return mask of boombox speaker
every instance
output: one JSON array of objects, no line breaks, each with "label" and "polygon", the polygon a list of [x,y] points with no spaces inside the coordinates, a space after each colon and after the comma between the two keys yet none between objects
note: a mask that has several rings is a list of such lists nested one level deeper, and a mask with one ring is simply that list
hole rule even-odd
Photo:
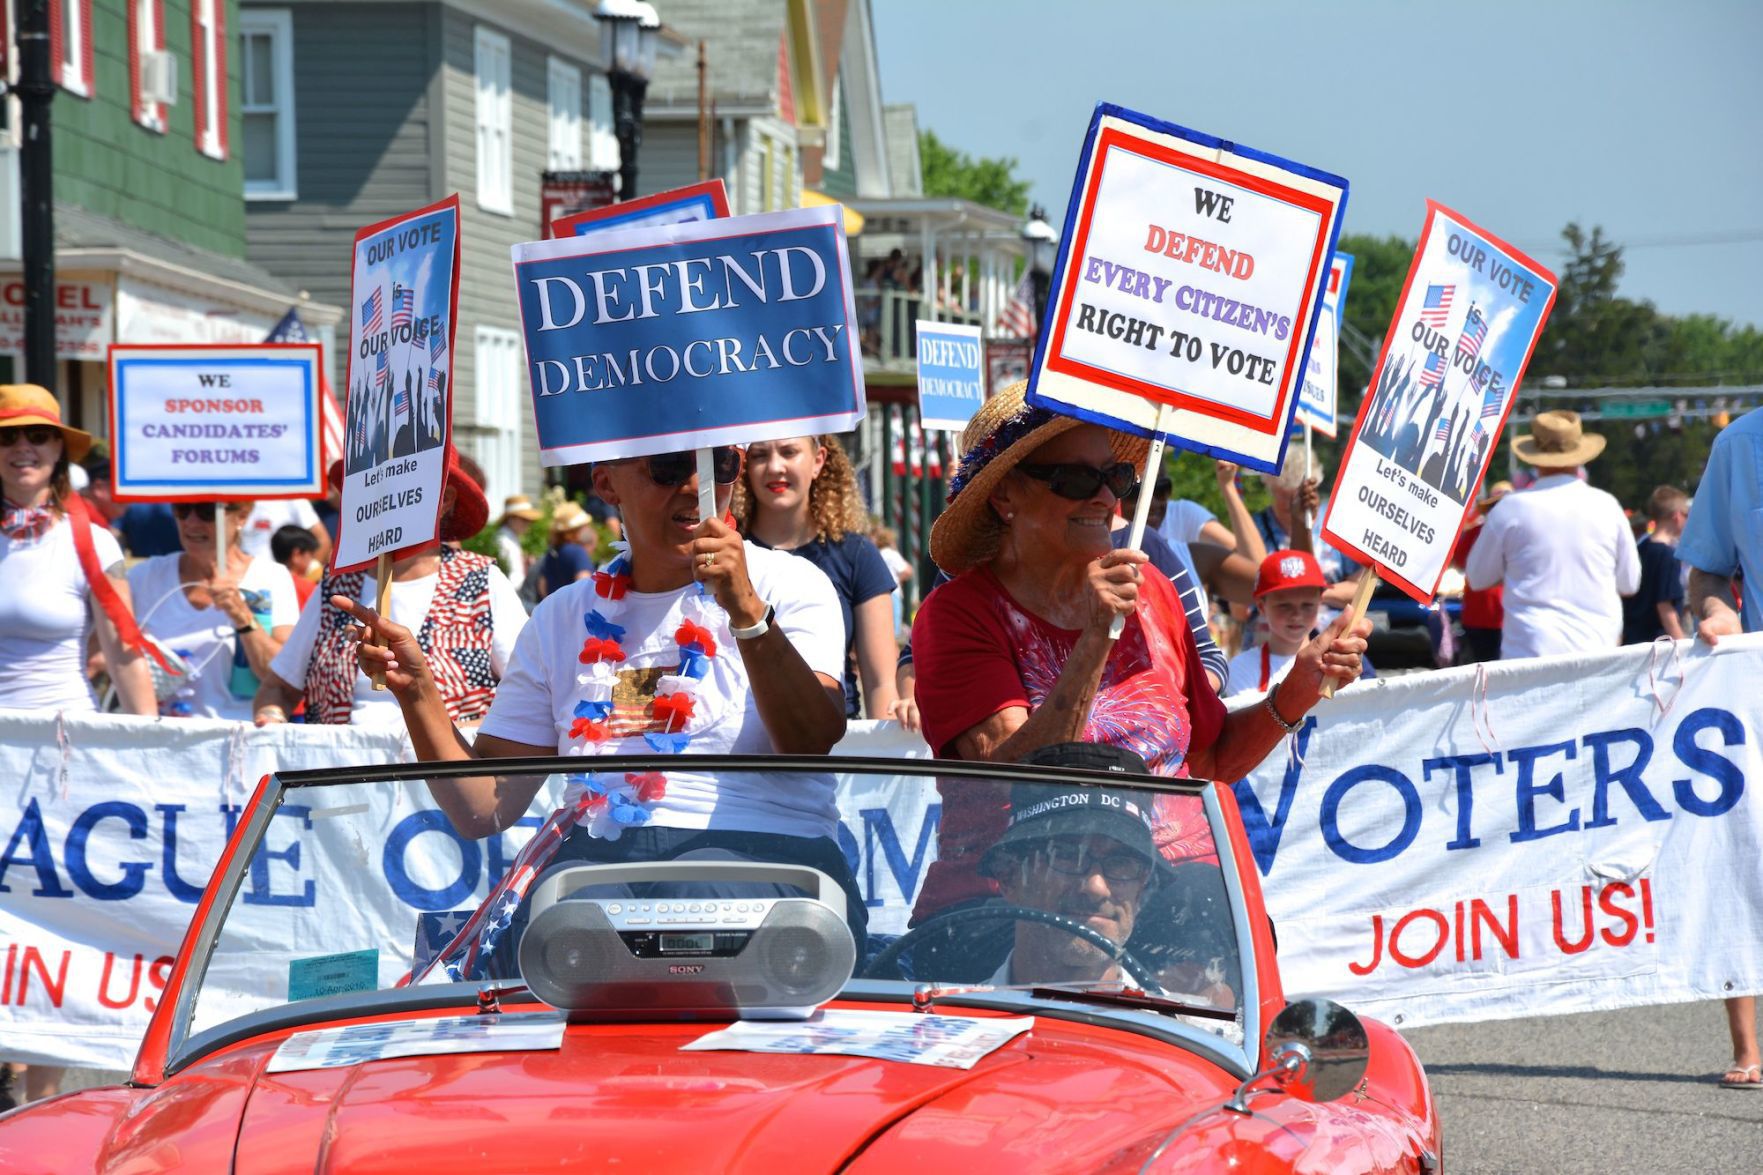
[{"label": "boombox speaker", "polygon": [[[855,944],[845,920],[845,893],[831,877],[811,867],[758,862],[680,861],[561,866],[545,875],[533,890],[529,923],[517,950],[521,976],[538,999],[569,1014],[570,1021],[692,1017],[706,1019],[805,1018],[844,987],[855,967]],[[781,886],[808,896],[706,897],[705,893],[775,892]],[[620,897],[578,896],[582,889],[616,886]]]}]

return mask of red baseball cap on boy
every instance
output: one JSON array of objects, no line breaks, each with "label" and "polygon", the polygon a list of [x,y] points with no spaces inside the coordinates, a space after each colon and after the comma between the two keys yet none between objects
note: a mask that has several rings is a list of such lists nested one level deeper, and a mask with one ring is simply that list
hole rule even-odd
[{"label": "red baseball cap on boy", "polygon": [[1320,565],[1311,553],[1288,549],[1273,551],[1264,560],[1259,569],[1253,597],[1257,600],[1272,592],[1301,587],[1313,587],[1320,590],[1327,587]]}]

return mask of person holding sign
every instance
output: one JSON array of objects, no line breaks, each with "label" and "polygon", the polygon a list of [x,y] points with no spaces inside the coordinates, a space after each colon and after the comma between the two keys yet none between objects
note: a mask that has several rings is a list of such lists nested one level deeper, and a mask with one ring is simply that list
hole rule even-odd
[{"label": "person holding sign", "polygon": [[[808,864],[841,881],[850,896],[855,932],[861,940],[864,906],[837,842],[834,780],[741,773],[724,780],[689,766],[638,775],[592,773],[593,757],[611,754],[826,754],[845,733],[842,677],[845,645],[837,598],[825,575],[798,558],[745,542],[724,517],[742,466],[742,450],[731,445],[712,450],[716,514],[702,518],[693,451],[602,461],[593,468],[593,490],[620,513],[630,548],[588,580],[567,584],[538,604],[477,738],[469,744],[454,730],[425,652],[408,628],[348,598],[333,601],[356,620],[362,671],[382,674],[401,708],[418,758],[445,761],[561,754],[584,757],[584,774],[573,776],[562,803],[461,932],[475,960],[518,936],[507,928],[531,880],[553,860],[662,860],[692,854],[747,856]],[[432,782],[436,802],[465,837],[486,837],[515,825],[543,782],[539,778],[481,778]]]},{"label": "person holding sign", "polygon": [[70,481],[70,461],[85,457],[94,440],[89,433],[63,425],[56,397],[39,385],[0,385],[0,484],[5,497],[0,516],[0,667],[0,708],[75,712],[96,710],[98,704],[85,674],[87,632],[94,630],[125,712],[145,716],[157,714],[154,689],[132,612],[122,553],[112,533],[92,520]]},{"label": "person holding sign", "polygon": [[[846,631],[845,710],[847,717],[893,718],[896,700],[892,673],[899,649],[893,634],[893,598],[897,581],[867,531],[868,519],[856,490],[854,470],[838,439],[830,435],[754,443],[747,448],[746,478],[737,486],[731,508],[743,534],[756,545],[799,555],[821,569],[831,581],[839,598]],[[859,709],[859,674],[863,709]]]},{"label": "person holding sign", "polygon": [[[1146,451],[1145,441],[1025,404],[1020,383],[984,404],[964,435],[962,459],[947,507],[932,529],[932,556],[954,579],[927,598],[914,625],[919,704],[928,743],[942,757],[1014,762],[1039,747],[1074,740],[1106,742],[1141,754],[1156,775],[1231,780],[1254,768],[1318,701],[1325,679],[1347,683],[1359,677],[1369,624],[1339,621],[1303,646],[1285,680],[1260,705],[1228,716],[1206,682],[1179,599],[1168,579],[1147,566],[1143,552],[1111,549],[1108,527],[1118,498],[1133,489]],[[1116,616],[1126,621],[1118,641],[1109,635]]]},{"label": "person holding sign", "polygon": [[[293,581],[287,569],[266,556],[254,556],[244,551],[241,540],[253,511],[253,502],[178,502],[172,507],[183,551],[143,560],[130,569],[128,577],[134,599],[139,601],[143,630],[183,655],[190,668],[176,694],[161,701],[162,715],[251,721],[253,698],[273,659],[290,635],[299,614]],[[216,528],[226,527],[226,568],[216,566]]]}]

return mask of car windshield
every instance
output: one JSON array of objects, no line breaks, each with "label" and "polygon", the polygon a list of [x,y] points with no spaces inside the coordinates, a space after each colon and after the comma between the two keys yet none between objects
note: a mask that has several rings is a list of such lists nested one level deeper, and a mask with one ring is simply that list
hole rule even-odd
[{"label": "car windshield", "polygon": [[[458,780],[290,777],[251,823],[261,835],[223,876],[183,993],[182,1037],[222,1027],[238,1018],[306,1000],[396,989],[429,996],[436,985],[471,983],[530,984],[548,1002],[561,980],[577,998],[611,1007],[635,989],[613,981],[647,959],[688,973],[705,960],[736,956],[779,899],[812,899],[821,942],[850,937],[850,953],[796,963],[828,970],[832,986],[809,1000],[822,1003],[853,977],[897,985],[902,994],[973,987],[1046,988],[1163,1011],[1207,1032],[1240,1042],[1247,963],[1239,942],[1243,906],[1228,859],[1220,863],[1217,804],[1197,785],[1128,786],[1091,773],[948,771],[933,775],[927,763],[710,763],[721,796],[784,796],[801,818],[769,832],[737,831],[744,813],[705,810],[694,828],[664,827],[648,820],[648,805],[672,780],[655,762],[597,759],[593,775],[574,770],[471,782],[471,786],[537,788],[524,816],[499,833],[469,838],[439,804]],[[551,927],[545,948],[521,949],[534,927]],[[603,942],[617,942],[629,955],[596,955]],[[552,932],[573,918],[578,939]],[[544,968],[550,986],[522,973]]]}]

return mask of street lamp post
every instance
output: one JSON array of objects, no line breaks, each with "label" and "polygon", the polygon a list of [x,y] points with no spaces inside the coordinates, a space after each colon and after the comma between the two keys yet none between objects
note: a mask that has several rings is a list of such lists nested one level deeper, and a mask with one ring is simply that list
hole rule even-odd
[{"label": "street lamp post", "polygon": [[1047,221],[1044,208],[1036,204],[1030,208],[1029,218],[1020,233],[1028,248],[1028,263],[1032,281],[1037,329],[1045,318],[1050,291],[1051,275],[1058,242],[1058,234]]},{"label": "street lamp post", "polygon": [[637,156],[641,144],[643,106],[656,55],[656,44],[660,21],[655,7],[643,0],[600,0],[594,14],[601,22],[611,64],[608,79],[613,98],[615,133],[620,146],[620,200],[630,200],[637,196]]}]

